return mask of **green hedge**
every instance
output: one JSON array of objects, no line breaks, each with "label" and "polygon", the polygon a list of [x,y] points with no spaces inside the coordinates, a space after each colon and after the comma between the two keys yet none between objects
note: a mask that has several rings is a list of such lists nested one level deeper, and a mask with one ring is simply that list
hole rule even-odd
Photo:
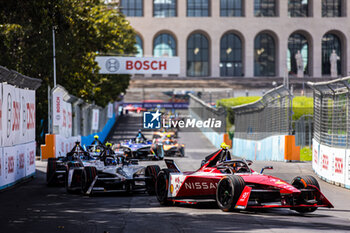
[{"label": "green hedge", "polygon": [[[254,102],[262,98],[258,96],[249,96],[247,97],[239,97],[223,99],[217,101],[217,106],[220,107],[220,106],[225,107],[228,113],[227,118],[227,132],[228,132],[232,131],[232,127],[234,124],[234,114],[231,108],[232,107],[246,104]],[[299,97],[294,97],[293,100],[293,120],[297,120],[298,119],[303,115],[313,115],[313,98],[311,97],[307,97],[301,96]]]},{"label": "green hedge", "polygon": [[232,107],[250,103],[254,102],[262,98],[258,96],[249,96],[247,97],[239,97],[223,99],[217,101],[217,107],[221,107],[219,106],[225,107],[228,113],[227,116],[227,132],[231,132],[232,131],[232,127],[234,123],[234,114],[231,108]]}]

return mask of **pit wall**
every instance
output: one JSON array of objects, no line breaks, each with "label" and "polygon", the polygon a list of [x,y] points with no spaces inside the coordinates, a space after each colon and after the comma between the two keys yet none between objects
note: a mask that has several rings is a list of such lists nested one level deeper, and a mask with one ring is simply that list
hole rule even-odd
[{"label": "pit wall", "polygon": [[252,140],[236,138],[233,138],[232,154],[236,156],[251,160],[268,161],[300,161],[300,147],[295,145],[295,137],[292,135],[276,135],[260,140]]},{"label": "pit wall", "polygon": [[312,167],[316,174],[322,179],[330,183],[343,187],[350,189],[350,149],[343,149],[326,146],[319,143],[313,138],[313,150]]}]

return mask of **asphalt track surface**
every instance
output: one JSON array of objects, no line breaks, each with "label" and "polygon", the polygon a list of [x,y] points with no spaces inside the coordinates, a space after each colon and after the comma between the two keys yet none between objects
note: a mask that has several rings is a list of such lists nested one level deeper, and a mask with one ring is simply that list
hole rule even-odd
[{"label": "asphalt track surface", "polygon": [[[313,213],[305,215],[301,215],[288,209],[277,209],[254,212],[247,211],[226,213],[218,209],[215,204],[195,205],[178,205],[170,207],[160,206],[155,196],[149,196],[145,194],[135,194],[131,196],[120,194],[97,195],[90,197],[78,195],[67,194],[63,187],[46,187],[45,182],[46,163],[37,161],[37,177],[32,181],[0,193],[0,233],[30,232],[37,233],[61,232],[84,233],[145,232],[160,233],[187,232],[191,233],[200,232],[331,232],[344,232],[350,231],[350,190],[335,186],[319,180],[321,189],[329,200],[334,204],[335,209],[320,209]],[[175,159],[181,169],[186,170],[192,170],[198,168],[203,157],[216,150],[202,134],[198,133],[180,133],[179,141],[186,144],[186,157]],[[265,172],[289,181],[295,176],[300,175],[313,174],[310,163],[256,162],[252,166],[257,170],[266,165],[273,165],[275,169]],[[157,162],[160,166],[165,167],[164,162]],[[141,162],[145,164],[153,164],[156,162]]]}]

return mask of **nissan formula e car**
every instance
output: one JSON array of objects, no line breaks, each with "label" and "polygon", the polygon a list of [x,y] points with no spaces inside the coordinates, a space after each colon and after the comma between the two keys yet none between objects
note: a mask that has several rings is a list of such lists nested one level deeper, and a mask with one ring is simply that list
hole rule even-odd
[{"label": "nissan formula e car", "polygon": [[160,160],[164,158],[164,152],[162,144],[152,144],[152,141],[145,141],[132,139],[132,140],[125,141],[120,143],[120,147],[124,150],[126,155],[131,158],[134,158],[144,160]]},{"label": "nissan formula e car", "polygon": [[245,159],[233,160],[228,150],[224,149],[220,150],[206,157],[201,166],[197,171],[191,172],[181,172],[172,160],[165,160],[168,168],[161,170],[158,174],[156,184],[156,193],[158,201],[163,205],[166,205],[177,202],[195,204],[201,201],[216,200],[217,204],[222,211],[226,211],[260,208],[289,208],[301,213],[312,212],[321,207],[333,208],[333,206],[321,192],[320,187],[316,179],[311,176],[296,176],[290,184],[276,177],[262,174],[264,169],[272,169],[272,167],[265,167],[260,174],[250,168],[251,161],[247,162]]}]

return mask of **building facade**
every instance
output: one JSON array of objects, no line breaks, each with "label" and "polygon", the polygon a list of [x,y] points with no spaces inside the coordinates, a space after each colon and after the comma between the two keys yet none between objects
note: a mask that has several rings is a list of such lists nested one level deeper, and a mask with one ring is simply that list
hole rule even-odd
[{"label": "building facade", "polygon": [[349,22],[350,3],[346,0],[119,0],[119,8],[126,16],[137,33],[138,56],[179,56],[181,63],[180,77],[284,77],[287,73],[291,76],[297,76],[297,54],[302,55],[302,64],[305,77],[329,77],[331,73],[331,58],[332,53],[337,55],[336,68],[339,76],[346,76],[350,74],[350,45],[350,31]]}]

